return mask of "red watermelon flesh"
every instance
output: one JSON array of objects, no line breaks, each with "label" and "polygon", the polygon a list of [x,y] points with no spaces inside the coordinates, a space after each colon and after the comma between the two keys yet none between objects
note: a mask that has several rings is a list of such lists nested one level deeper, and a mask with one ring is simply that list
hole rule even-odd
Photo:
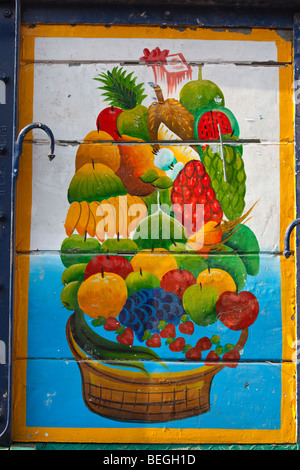
[{"label": "red watermelon flesh", "polygon": [[200,119],[198,125],[198,138],[201,140],[216,140],[219,138],[219,134],[218,123],[220,126],[221,134],[232,134],[232,128],[229,120],[227,116],[223,112],[219,111],[206,111]]}]

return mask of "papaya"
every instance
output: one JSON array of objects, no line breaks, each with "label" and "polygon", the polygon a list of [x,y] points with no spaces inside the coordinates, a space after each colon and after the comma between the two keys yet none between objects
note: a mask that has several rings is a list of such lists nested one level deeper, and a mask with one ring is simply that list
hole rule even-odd
[{"label": "papaya", "polygon": [[231,248],[239,255],[245,266],[248,275],[256,276],[259,271],[260,261],[259,252],[260,250],[258,241],[256,236],[250,228],[243,224],[239,224],[232,235],[228,234],[228,239],[225,243],[225,245]]}]

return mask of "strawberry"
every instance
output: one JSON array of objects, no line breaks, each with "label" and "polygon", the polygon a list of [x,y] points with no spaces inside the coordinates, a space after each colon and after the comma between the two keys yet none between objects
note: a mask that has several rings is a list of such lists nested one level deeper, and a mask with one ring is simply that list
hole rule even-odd
[{"label": "strawberry", "polygon": [[205,351],[211,349],[212,345],[212,344],[211,340],[207,337],[203,337],[199,339],[196,345],[201,351]]},{"label": "strawberry", "polygon": [[183,334],[192,335],[194,332],[194,323],[191,321],[186,321],[188,322],[181,323],[179,326],[179,331]]},{"label": "strawberry", "polygon": [[154,333],[151,338],[150,338],[146,341],[146,345],[153,348],[156,347],[160,347],[161,345],[161,340],[160,336],[156,333]]},{"label": "strawberry", "polygon": [[[185,228],[189,235],[199,230],[207,222],[212,220],[218,222],[222,221],[223,213],[220,203],[216,200],[215,193],[211,186],[211,182],[208,174],[205,169],[204,165],[199,161],[195,160],[190,160],[179,173],[174,181],[171,193],[171,201],[173,205],[173,210],[176,217],[183,223]],[[196,208],[198,204],[203,206],[203,212],[201,207]],[[190,205],[189,211],[186,205]]]},{"label": "strawberry", "polygon": [[240,359],[240,355],[239,351],[233,349],[233,350],[226,352],[223,356],[223,361],[227,367],[234,368],[236,368]]},{"label": "strawberry", "polygon": [[186,359],[193,361],[200,360],[201,358],[201,352],[199,348],[193,347],[192,348],[188,350],[185,354]]},{"label": "strawberry", "polygon": [[105,319],[104,329],[107,331],[116,331],[121,326],[117,319],[114,317],[109,317]]},{"label": "strawberry", "polygon": [[206,358],[205,365],[209,366],[220,361],[220,357],[213,351],[210,351],[207,356]]},{"label": "strawberry", "polygon": [[124,344],[130,346],[132,346],[134,338],[134,334],[132,329],[129,327],[127,327],[122,334],[117,335],[117,337],[116,338],[119,343]]},{"label": "strawberry", "polygon": [[176,331],[175,327],[173,323],[170,323],[166,325],[166,326],[162,331],[161,329],[160,336],[163,338],[175,338],[176,336]]},{"label": "strawberry", "polygon": [[183,351],[183,350],[185,346],[185,339],[181,337],[179,337],[174,340],[176,341],[171,342],[169,346],[169,349],[173,352],[178,352]]}]

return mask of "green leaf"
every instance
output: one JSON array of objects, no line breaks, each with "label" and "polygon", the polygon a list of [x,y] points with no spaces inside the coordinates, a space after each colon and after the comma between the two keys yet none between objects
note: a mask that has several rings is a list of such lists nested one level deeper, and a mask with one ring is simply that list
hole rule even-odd
[{"label": "green leaf", "polygon": [[159,177],[159,176],[158,172],[154,169],[151,169],[147,171],[141,176],[140,177],[141,181],[145,182],[146,183],[150,183],[150,184],[157,180]]},{"label": "green leaf", "polygon": [[170,178],[166,176],[164,176],[157,178],[154,182],[150,183],[155,187],[156,187],[160,189],[165,189],[170,188],[173,184],[173,180]]}]

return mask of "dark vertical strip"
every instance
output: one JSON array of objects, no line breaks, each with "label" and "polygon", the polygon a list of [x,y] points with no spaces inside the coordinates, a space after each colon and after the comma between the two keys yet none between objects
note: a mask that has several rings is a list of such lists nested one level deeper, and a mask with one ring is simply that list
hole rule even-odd
[{"label": "dark vertical strip", "polygon": [[[295,130],[294,134],[295,142],[295,163],[296,185],[296,219],[300,217],[300,13],[294,15],[294,78],[295,100]],[[300,338],[299,314],[300,300],[299,284],[300,274],[300,264],[299,241],[299,235],[296,238],[296,290],[297,332],[297,339]],[[299,365],[299,357],[297,357],[297,440],[299,443],[299,432],[300,428],[299,419],[299,407],[300,409],[299,394],[300,389],[299,382],[299,374],[300,370]]]},{"label": "dark vertical strip", "polygon": [[18,0],[16,2],[10,1],[1,4],[0,11],[0,77],[5,84],[5,98],[0,106],[0,198],[0,257],[1,261],[0,284],[0,348],[1,352],[0,359],[0,445],[5,446],[10,445],[12,438],[11,414],[12,402],[12,329],[13,295],[14,243],[13,227],[14,203],[12,176],[13,170],[12,165],[14,149],[14,141],[17,130],[17,83],[19,59],[18,55],[19,39],[19,11]]}]

